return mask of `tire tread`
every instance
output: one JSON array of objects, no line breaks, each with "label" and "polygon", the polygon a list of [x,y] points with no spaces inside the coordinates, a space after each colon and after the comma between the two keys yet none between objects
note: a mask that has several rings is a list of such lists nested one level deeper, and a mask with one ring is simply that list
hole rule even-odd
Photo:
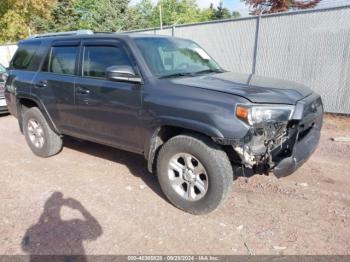
[{"label": "tire tread", "polygon": [[167,141],[162,147],[159,152],[159,161],[157,161],[157,175],[159,176],[161,161],[163,161],[162,157],[166,154],[167,151],[173,148],[182,143],[191,147],[196,147],[200,150],[207,153],[212,160],[215,167],[218,172],[214,175],[221,176],[222,184],[223,188],[218,190],[220,190],[222,194],[215,194],[216,199],[210,199],[205,207],[201,207],[200,209],[194,208],[189,209],[185,209],[181,206],[172,200],[168,193],[163,191],[170,201],[178,208],[186,211],[195,215],[208,213],[214,210],[220,203],[224,201],[228,194],[233,180],[233,173],[232,166],[229,160],[227,155],[221,147],[213,142],[210,138],[201,135],[195,134],[183,134],[174,137]]}]

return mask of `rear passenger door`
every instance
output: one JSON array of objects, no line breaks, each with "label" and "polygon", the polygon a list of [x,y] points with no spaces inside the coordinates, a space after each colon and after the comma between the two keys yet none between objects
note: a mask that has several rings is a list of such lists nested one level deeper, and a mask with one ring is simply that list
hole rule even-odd
[{"label": "rear passenger door", "polygon": [[47,55],[41,70],[35,77],[33,85],[32,93],[40,99],[45,106],[55,124],[62,133],[75,133],[79,127],[76,125],[78,116],[77,113],[74,98],[74,83],[76,78],[78,55],[79,55],[80,41],[73,40],[75,41],[60,41],[54,42],[48,51]]},{"label": "rear passenger door", "polygon": [[141,84],[124,81],[111,81],[106,78],[106,69],[111,66],[122,65],[127,65],[135,68],[133,61],[127,51],[127,47],[117,40],[98,40],[82,41],[79,76],[76,81],[76,87],[75,98],[81,118],[79,124],[87,135],[87,139],[137,152],[141,152],[140,135],[140,130],[138,114],[141,108]]}]

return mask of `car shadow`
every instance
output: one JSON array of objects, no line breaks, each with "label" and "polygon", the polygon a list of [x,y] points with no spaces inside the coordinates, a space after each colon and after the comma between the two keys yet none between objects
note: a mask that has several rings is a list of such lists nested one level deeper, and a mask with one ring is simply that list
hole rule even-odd
[{"label": "car shadow", "polygon": [[[27,229],[21,243],[22,250],[30,255],[30,262],[55,261],[70,261],[83,262],[87,261],[83,242],[89,240],[96,240],[103,232],[102,228],[98,222],[84,207],[80,202],[72,198],[63,198],[62,192],[54,192],[44,204],[44,210],[36,224]],[[77,219],[63,220],[60,213],[63,206],[79,212],[84,219]]]},{"label": "car shadow", "polygon": [[157,179],[156,175],[149,173],[147,166],[147,162],[143,156],[137,154],[122,150],[106,146],[88,141],[83,141],[79,140],[69,137],[65,137],[64,142],[64,147],[100,158],[104,159],[120,164],[125,165],[134,176],[138,177],[151,189],[160,197],[169,202],[161,190],[160,186]]},{"label": "car shadow", "polygon": [[237,166],[233,168],[234,176],[234,181],[241,177],[244,178],[250,178],[254,176],[259,176],[259,174],[255,174],[252,170],[252,169],[240,167],[241,166]]}]

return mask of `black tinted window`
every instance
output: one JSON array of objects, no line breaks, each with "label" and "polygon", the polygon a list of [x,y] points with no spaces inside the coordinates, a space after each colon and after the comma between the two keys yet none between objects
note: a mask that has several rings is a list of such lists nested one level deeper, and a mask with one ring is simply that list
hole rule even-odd
[{"label": "black tinted window", "polygon": [[22,70],[30,70],[34,68],[30,68],[33,58],[41,42],[30,42],[28,43],[24,43],[20,44],[11,64],[11,68]]},{"label": "black tinted window", "polygon": [[74,46],[63,46],[61,47],[53,47],[51,50],[50,60],[49,65],[49,72],[60,74],[65,74],[74,75],[75,73],[75,69],[76,59],[78,51],[78,47]]},{"label": "black tinted window", "polygon": [[131,66],[131,64],[126,53],[125,52],[122,47],[112,46],[86,46],[84,50],[83,75],[83,76],[105,78],[106,76],[106,68],[116,65],[127,65]]}]

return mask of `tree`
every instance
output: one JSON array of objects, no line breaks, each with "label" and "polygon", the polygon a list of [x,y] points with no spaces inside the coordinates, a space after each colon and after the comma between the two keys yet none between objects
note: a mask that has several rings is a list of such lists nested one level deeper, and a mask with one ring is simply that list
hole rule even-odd
[{"label": "tree", "polygon": [[77,30],[79,27],[78,23],[80,16],[76,9],[77,0],[57,0],[55,4],[54,4],[52,8],[49,16],[45,18],[34,18],[33,22],[35,29],[38,33],[48,32],[68,31],[73,30]]},{"label": "tree", "polygon": [[241,16],[239,12],[237,11],[229,12],[231,11],[227,8],[223,7],[223,1],[220,1],[218,6],[215,8],[211,3],[209,9],[211,13],[211,15],[210,19],[207,19],[207,21],[210,20],[227,19],[232,18],[238,18]]},{"label": "tree", "polygon": [[245,1],[246,5],[250,6],[252,15],[264,14],[273,13],[283,12],[287,11],[291,9],[304,9],[313,8],[322,0],[243,0],[241,1]]},{"label": "tree", "polygon": [[13,42],[26,37],[34,30],[33,22],[37,16],[38,17],[45,18],[49,16],[49,12],[46,11],[51,9],[55,2],[55,0],[25,0],[27,1],[19,0],[0,0],[0,42]]},{"label": "tree", "polygon": [[114,32],[119,31],[123,29],[124,31],[128,16],[128,11],[127,13],[128,8],[129,0],[100,0],[96,2],[95,9],[96,7],[95,13],[91,16],[95,24],[94,28],[96,31],[107,32]]},{"label": "tree", "polygon": [[233,11],[232,14],[232,18],[240,18],[241,16],[241,14],[237,11]]},{"label": "tree", "polygon": [[77,0],[76,6],[75,7],[76,11],[80,18],[79,17],[78,24],[79,28],[94,30],[95,26],[96,26],[96,22],[94,18],[97,11],[97,6],[98,2],[95,0]]},{"label": "tree", "polygon": [[195,0],[163,0],[158,2],[158,3],[153,10],[153,14],[154,24],[159,25],[159,6],[162,5],[162,17],[163,25],[168,25],[188,23],[199,22],[203,17],[201,15],[201,11],[197,4]]},{"label": "tree", "polygon": [[127,26],[129,29],[148,28],[155,27],[156,25],[154,24],[155,18],[153,18],[154,13],[153,10],[155,8],[151,0],[142,0],[134,6],[129,8],[128,11],[128,21]]},{"label": "tree", "polygon": [[214,20],[221,19],[227,19],[232,17],[232,15],[230,11],[227,8],[223,7],[223,1],[220,1],[218,6],[217,7],[215,11],[214,9],[213,18]]},{"label": "tree", "polygon": [[205,9],[200,9],[197,4],[196,0],[162,0],[154,5],[151,0],[143,0],[134,6],[129,8],[128,13],[128,20],[126,24],[126,29],[135,29],[146,28],[159,27],[160,23],[160,4],[162,11],[162,22],[164,26],[169,25],[200,22],[205,21],[212,20],[212,9],[209,8]]},{"label": "tree", "polygon": [[128,13],[127,7],[130,0],[55,0],[57,1],[52,8],[49,16],[45,19],[37,18],[33,21],[37,32],[45,32],[68,31],[82,29],[89,29],[94,31],[113,32],[120,30],[122,28],[126,28],[126,24]]},{"label": "tree", "polygon": [[0,0],[0,42],[13,42],[26,37],[30,34],[88,29],[95,31],[113,32],[118,31],[144,28],[159,27],[160,19],[159,9],[162,5],[162,17],[163,25],[169,25],[207,21],[215,19],[222,19],[234,17],[240,17],[238,12],[231,12],[226,8],[224,8],[222,3],[215,9],[212,4],[209,8],[204,9],[200,9],[197,4],[196,0],[160,0],[155,5],[153,0],[141,0],[135,6],[129,7],[128,5],[130,0]]}]

